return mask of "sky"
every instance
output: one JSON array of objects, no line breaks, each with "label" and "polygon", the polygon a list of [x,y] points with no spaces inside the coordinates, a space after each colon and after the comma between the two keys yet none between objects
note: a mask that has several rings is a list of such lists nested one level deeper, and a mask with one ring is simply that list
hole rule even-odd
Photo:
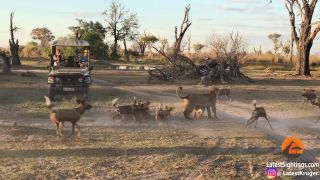
[{"label": "sky", "polygon": [[[271,40],[266,36],[275,32],[282,35],[281,40],[288,41],[290,34],[290,28],[288,14],[284,5],[284,0],[273,0],[272,4],[268,4],[270,0],[156,0],[116,0],[132,12],[137,13],[140,26],[140,31],[145,31],[158,37],[164,37],[168,38],[170,43],[173,43],[174,31],[174,26],[180,26],[183,16],[184,8],[189,4],[191,5],[190,18],[192,24],[187,34],[191,35],[191,43],[207,43],[212,36],[224,36],[235,30],[239,31],[248,46],[248,50],[252,51],[254,47],[258,48],[261,45],[263,51],[272,50],[273,45]],[[0,46],[4,47],[8,47],[9,31],[9,19],[11,11],[15,11],[14,24],[20,28],[19,32],[16,35],[22,45],[32,40],[30,33],[34,28],[43,27],[49,28],[57,39],[71,33],[68,27],[77,25],[77,18],[87,21],[98,21],[106,26],[106,21],[102,13],[109,8],[112,0],[57,0],[53,1],[41,0],[7,0],[1,2],[0,13]],[[320,54],[320,33],[314,43],[312,54]],[[319,3],[315,11],[314,20],[320,20],[320,6]],[[112,42],[109,36],[106,41]]]}]

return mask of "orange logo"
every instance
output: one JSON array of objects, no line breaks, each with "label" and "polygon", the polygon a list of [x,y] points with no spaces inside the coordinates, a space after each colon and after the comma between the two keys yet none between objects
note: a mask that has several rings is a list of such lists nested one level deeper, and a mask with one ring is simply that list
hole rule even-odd
[{"label": "orange logo", "polygon": [[289,158],[296,158],[300,156],[304,151],[304,147],[302,142],[299,138],[295,137],[289,137],[284,140],[282,144],[282,153],[288,157]]}]

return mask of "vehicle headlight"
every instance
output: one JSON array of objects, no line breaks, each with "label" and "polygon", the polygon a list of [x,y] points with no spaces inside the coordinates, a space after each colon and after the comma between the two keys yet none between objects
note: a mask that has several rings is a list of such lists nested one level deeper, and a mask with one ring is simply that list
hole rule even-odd
[{"label": "vehicle headlight", "polygon": [[55,80],[55,82],[60,82],[61,79],[58,77],[56,77]]},{"label": "vehicle headlight", "polygon": [[78,77],[78,82],[82,83],[83,82],[83,78],[81,76],[79,79]]},{"label": "vehicle headlight", "polygon": [[85,83],[91,83],[91,79],[90,76],[86,76],[88,77],[85,77]]},{"label": "vehicle headlight", "polygon": [[54,77],[50,76],[49,78],[48,76],[48,83],[54,83]]}]

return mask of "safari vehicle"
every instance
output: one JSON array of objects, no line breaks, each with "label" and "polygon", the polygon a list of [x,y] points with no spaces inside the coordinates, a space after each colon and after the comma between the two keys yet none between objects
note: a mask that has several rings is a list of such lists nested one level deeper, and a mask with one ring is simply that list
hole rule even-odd
[{"label": "safari vehicle", "polygon": [[[54,100],[55,95],[64,95],[69,94],[76,95],[80,95],[88,99],[89,91],[89,86],[91,83],[91,79],[90,72],[92,68],[90,65],[90,45],[87,41],[81,40],[75,40],[70,39],[66,40],[57,40],[52,43],[51,49],[50,60],[48,80],[49,88],[49,99]],[[60,49],[66,49],[68,48],[74,50],[72,55],[67,57],[63,57],[63,51]],[[87,51],[86,60],[85,65],[81,64],[80,60],[82,51]],[[59,49],[62,53],[62,57],[58,63],[54,52]]]}]

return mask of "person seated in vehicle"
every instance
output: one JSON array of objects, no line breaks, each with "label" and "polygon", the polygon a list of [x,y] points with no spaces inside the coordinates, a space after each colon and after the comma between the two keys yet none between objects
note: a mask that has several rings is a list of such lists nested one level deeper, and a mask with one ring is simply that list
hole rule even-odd
[{"label": "person seated in vehicle", "polygon": [[53,56],[54,62],[54,66],[58,68],[60,68],[60,67],[63,63],[63,56],[60,49],[57,49],[55,55]]},{"label": "person seated in vehicle", "polygon": [[80,66],[80,68],[87,67],[88,65],[89,58],[88,60],[89,56],[88,58],[88,50],[85,50],[83,56],[80,56],[79,62]]}]

